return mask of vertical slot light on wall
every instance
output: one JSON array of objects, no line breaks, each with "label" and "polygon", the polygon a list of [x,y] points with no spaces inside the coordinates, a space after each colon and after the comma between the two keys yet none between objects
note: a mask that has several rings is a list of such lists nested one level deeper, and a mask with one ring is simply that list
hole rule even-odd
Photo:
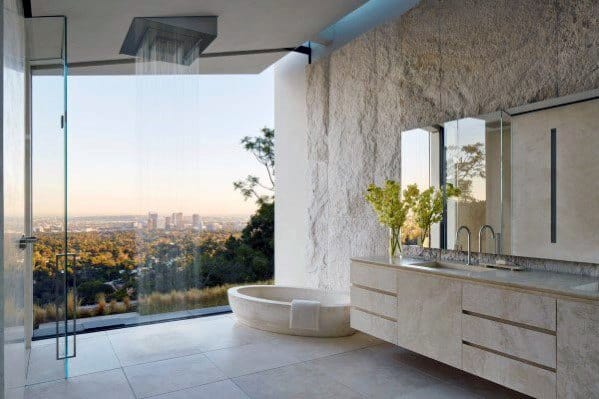
[{"label": "vertical slot light on wall", "polygon": [[557,153],[556,155],[557,147],[557,132],[556,128],[552,128],[550,132],[551,136],[551,202],[551,243],[556,243],[556,213],[557,209],[556,196],[556,161]]}]

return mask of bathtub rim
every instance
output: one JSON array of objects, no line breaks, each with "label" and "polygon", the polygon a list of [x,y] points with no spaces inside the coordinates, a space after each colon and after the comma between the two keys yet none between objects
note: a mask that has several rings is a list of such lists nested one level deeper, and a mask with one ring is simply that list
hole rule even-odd
[{"label": "bathtub rim", "polygon": [[228,295],[232,295],[241,299],[277,305],[287,306],[291,306],[291,301],[278,301],[240,293],[239,290],[245,288],[265,288],[263,287],[281,288],[298,289],[335,294],[346,295],[348,299],[347,303],[341,304],[321,305],[322,308],[345,308],[350,306],[349,292],[337,290],[333,290],[329,291],[319,288],[285,285],[268,285],[262,284],[260,285],[249,285],[233,287],[228,289]]}]

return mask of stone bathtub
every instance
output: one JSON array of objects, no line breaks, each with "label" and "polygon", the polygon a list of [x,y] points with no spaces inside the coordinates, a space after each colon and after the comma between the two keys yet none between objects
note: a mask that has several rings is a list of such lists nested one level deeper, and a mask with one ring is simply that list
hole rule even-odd
[{"label": "stone bathtub", "polygon": [[[338,337],[352,335],[355,331],[350,326],[350,307],[349,294],[340,292],[330,292],[318,289],[283,286],[254,285],[229,288],[228,293],[229,303],[239,322],[251,327],[272,332],[292,335],[326,337]],[[314,300],[320,302],[319,325],[319,331],[291,329],[289,325],[291,302],[294,299]]]}]

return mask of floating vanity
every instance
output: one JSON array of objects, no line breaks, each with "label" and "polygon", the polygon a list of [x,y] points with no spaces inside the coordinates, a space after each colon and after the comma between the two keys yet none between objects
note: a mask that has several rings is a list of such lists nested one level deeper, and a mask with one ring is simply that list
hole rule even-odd
[{"label": "floating vanity", "polygon": [[584,276],[537,271],[505,271],[474,266],[409,259],[403,259],[397,264],[391,264],[384,258],[352,258],[351,267],[351,327],[418,353],[531,396],[541,398],[596,398],[599,391],[599,287],[596,279]]}]

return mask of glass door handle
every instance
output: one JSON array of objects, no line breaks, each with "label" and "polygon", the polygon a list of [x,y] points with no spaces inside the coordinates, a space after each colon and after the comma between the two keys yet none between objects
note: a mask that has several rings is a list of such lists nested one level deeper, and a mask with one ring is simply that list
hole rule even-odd
[{"label": "glass door handle", "polygon": [[19,248],[22,249],[26,249],[28,244],[32,244],[36,242],[37,242],[37,237],[33,236],[28,236],[22,235],[22,236],[19,240]]}]

